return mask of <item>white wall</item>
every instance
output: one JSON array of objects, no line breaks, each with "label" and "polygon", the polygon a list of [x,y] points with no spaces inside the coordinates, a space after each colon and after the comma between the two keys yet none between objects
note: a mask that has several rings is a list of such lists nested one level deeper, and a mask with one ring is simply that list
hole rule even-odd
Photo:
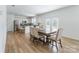
[{"label": "white wall", "polygon": [[43,24],[44,22],[46,17],[47,18],[58,17],[59,19],[59,27],[62,27],[64,30],[63,35],[74,39],[78,39],[79,41],[79,6],[72,6],[64,8],[54,11],[44,14],[37,16],[37,20],[39,23],[39,19],[41,19],[40,22],[41,20]]},{"label": "white wall", "polygon": [[7,30],[10,31],[15,31],[13,30],[14,28],[14,15],[12,14],[7,14]]},{"label": "white wall", "polygon": [[5,48],[6,38],[7,27],[6,24],[7,26],[6,21],[6,6],[2,5],[0,5],[0,53],[3,52],[5,52]]}]

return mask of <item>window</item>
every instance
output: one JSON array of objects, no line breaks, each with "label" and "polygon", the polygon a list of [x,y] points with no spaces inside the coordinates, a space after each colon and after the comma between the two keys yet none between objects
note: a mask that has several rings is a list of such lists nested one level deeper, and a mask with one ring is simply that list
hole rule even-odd
[{"label": "window", "polygon": [[54,31],[58,29],[58,19],[59,18],[56,17],[52,18],[51,23],[51,31]]},{"label": "window", "polygon": [[46,29],[45,28],[46,32],[50,32],[50,28],[51,22],[50,24],[50,19],[46,19],[45,25]]},{"label": "window", "polygon": [[32,19],[32,23],[34,24],[38,23],[36,21],[36,18],[34,16]]},{"label": "window", "polygon": [[46,30],[46,32],[50,32],[54,31],[58,29],[58,18],[54,17],[56,18],[47,18],[45,22]]}]

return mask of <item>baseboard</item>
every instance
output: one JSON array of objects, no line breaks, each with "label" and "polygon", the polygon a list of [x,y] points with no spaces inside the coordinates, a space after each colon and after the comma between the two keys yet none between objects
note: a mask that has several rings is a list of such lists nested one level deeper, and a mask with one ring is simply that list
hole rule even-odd
[{"label": "baseboard", "polygon": [[63,39],[64,38],[70,39],[77,40],[79,41],[79,38],[71,37],[72,36],[63,35]]},{"label": "baseboard", "polygon": [[9,32],[15,32],[13,31],[6,31]]}]

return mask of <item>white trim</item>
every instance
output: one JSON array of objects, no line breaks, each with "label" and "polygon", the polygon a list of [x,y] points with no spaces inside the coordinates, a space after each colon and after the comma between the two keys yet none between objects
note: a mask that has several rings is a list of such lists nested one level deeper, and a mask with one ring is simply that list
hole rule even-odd
[{"label": "white trim", "polygon": [[79,38],[71,36],[65,35],[61,35],[64,37],[69,38],[75,40],[79,40]]}]

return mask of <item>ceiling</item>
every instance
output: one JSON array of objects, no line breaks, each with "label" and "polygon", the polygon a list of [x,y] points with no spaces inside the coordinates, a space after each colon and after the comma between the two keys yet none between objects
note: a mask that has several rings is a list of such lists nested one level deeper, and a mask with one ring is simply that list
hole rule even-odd
[{"label": "ceiling", "polygon": [[67,7],[69,5],[8,5],[7,8],[7,12],[13,14],[20,15],[31,16],[35,16],[35,15],[44,13],[52,11],[60,8]]}]

